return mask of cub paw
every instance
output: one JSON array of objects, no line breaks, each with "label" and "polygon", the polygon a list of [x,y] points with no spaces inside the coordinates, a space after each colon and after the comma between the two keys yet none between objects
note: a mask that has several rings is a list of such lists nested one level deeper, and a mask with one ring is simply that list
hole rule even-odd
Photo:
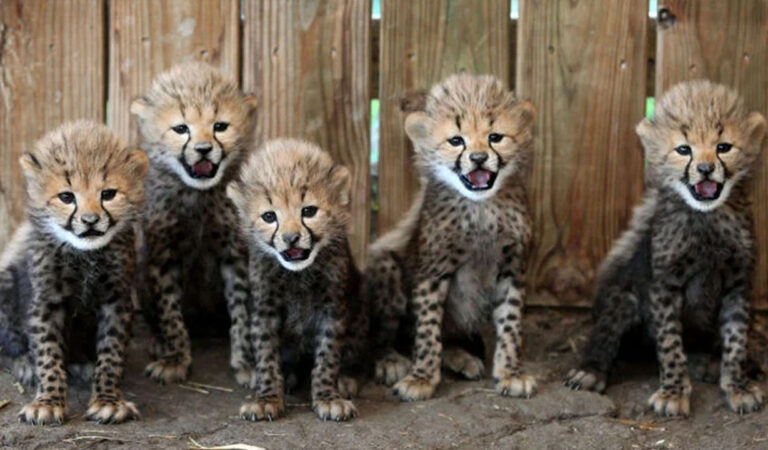
[{"label": "cub paw", "polygon": [[393,393],[399,397],[403,401],[417,401],[429,399],[433,396],[436,386],[435,384],[428,380],[416,377],[412,375],[408,375],[396,383],[393,388]]},{"label": "cub paw", "polygon": [[738,386],[734,385],[727,387],[724,391],[728,405],[733,411],[742,414],[761,410],[763,400],[761,390],[756,386],[752,384],[748,384],[744,386]]},{"label": "cub paw", "polygon": [[677,389],[659,388],[648,400],[649,407],[659,416],[665,416],[669,417],[682,415],[686,416],[690,414],[690,401],[689,399],[690,393],[683,389]]},{"label": "cub paw", "polygon": [[182,382],[186,380],[190,363],[181,358],[165,358],[149,363],[146,367],[144,371],[145,376],[149,377],[154,381],[163,384]]},{"label": "cub paw", "polygon": [[17,358],[13,362],[12,373],[15,378],[18,379],[21,384],[28,386],[34,386],[36,383],[35,369],[34,364],[30,356],[26,354]]},{"label": "cub paw", "polygon": [[243,404],[240,410],[240,415],[242,419],[254,422],[256,421],[267,420],[271,421],[276,419],[283,415],[285,410],[285,404],[283,398],[271,397],[267,397],[256,400],[256,401]]},{"label": "cub paw", "polygon": [[509,376],[497,380],[495,386],[496,391],[503,396],[531,398],[530,397],[535,393],[537,384],[533,377],[525,375],[521,375],[517,376]]},{"label": "cub paw", "polygon": [[131,402],[120,399],[101,399],[97,398],[91,400],[86,415],[87,420],[94,421],[103,424],[116,424],[125,422],[131,420],[138,420],[140,416],[139,412],[135,405]]},{"label": "cub paw", "polygon": [[443,352],[442,357],[442,363],[443,367],[462,376],[467,379],[472,380],[477,380],[483,377],[485,370],[484,362],[479,358],[462,349],[450,349]]},{"label": "cub paw", "polygon": [[580,390],[600,392],[600,393],[604,392],[606,385],[606,377],[602,374],[597,373],[587,369],[573,369],[569,371],[564,382],[565,386],[576,391]]},{"label": "cub paw", "polygon": [[343,375],[338,377],[337,386],[338,392],[341,397],[345,398],[350,399],[357,396],[359,389],[357,381],[354,377],[344,376]]},{"label": "cub paw", "polygon": [[255,369],[248,367],[242,368],[234,369],[234,373],[235,379],[237,384],[245,388],[252,389],[254,388],[255,373]]},{"label": "cub paw", "polygon": [[66,404],[46,401],[35,401],[24,406],[19,414],[19,421],[37,425],[59,425],[63,424],[66,413]]},{"label": "cub paw", "polygon": [[377,383],[391,386],[406,376],[410,372],[411,366],[411,361],[406,357],[395,352],[391,352],[383,358],[377,361],[375,365],[375,379]]},{"label": "cub paw", "polygon": [[346,421],[356,416],[357,412],[356,408],[350,400],[339,398],[328,400],[314,400],[312,408],[313,410],[321,420]]}]

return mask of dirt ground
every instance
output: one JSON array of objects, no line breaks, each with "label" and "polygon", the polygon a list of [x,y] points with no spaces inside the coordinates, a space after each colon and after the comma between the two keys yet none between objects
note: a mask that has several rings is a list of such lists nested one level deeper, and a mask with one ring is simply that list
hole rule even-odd
[{"label": "dirt ground", "polygon": [[[0,373],[0,402],[11,401],[0,410],[0,448],[181,448],[217,446],[241,443],[270,449],[299,448],[316,449],[409,448],[578,449],[701,449],[768,448],[768,411],[741,416],[727,410],[715,385],[694,383],[691,418],[685,419],[659,419],[645,409],[646,401],[657,384],[655,365],[646,363],[619,363],[606,396],[585,392],[572,392],[562,386],[561,378],[575,362],[590,325],[587,311],[529,309],[525,318],[527,370],[541,381],[538,394],[530,399],[503,398],[494,393],[490,379],[478,382],[459,381],[446,375],[433,400],[416,403],[399,403],[385,388],[366,381],[357,404],[360,417],[348,423],[320,422],[310,410],[307,397],[290,397],[287,416],[271,423],[250,423],[238,418],[237,411],[249,392],[236,386],[227,367],[228,350],[225,341],[195,342],[192,382],[227,388],[227,392],[210,388],[195,391],[178,385],[160,387],[142,376],[142,367],[147,361],[145,339],[137,338],[132,347],[125,389],[126,395],[137,404],[143,416],[141,421],[118,425],[100,425],[83,420],[89,394],[88,387],[73,387],[70,392],[69,415],[63,427],[41,428],[19,423],[15,416],[25,401],[31,400],[31,393],[20,394],[8,373]],[[768,383],[762,383],[763,391],[768,391]]]}]

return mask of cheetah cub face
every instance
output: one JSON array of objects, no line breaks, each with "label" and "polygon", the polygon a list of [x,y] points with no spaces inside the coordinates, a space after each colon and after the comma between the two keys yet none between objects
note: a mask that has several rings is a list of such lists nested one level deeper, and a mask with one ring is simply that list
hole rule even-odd
[{"label": "cheetah cub face", "polygon": [[465,74],[457,74],[450,77],[440,84],[432,88],[427,97],[425,111],[412,113],[406,118],[405,129],[415,146],[416,161],[423,176],[435,178],[452,187],[468,198],[479,201],[492,197],[508,176],[525,171],[528,165],[529,148],[533,138],[532,128],[536,110],[530,102],[518,102],[513,94],[503,86],[502,82],[492,76],[476,76]]},{"label": "cheetah cub face", "polygon": [[30,220],[62,241],[80,250],[93,250],[106,246],[119,231],[131,225],[140,213],[144,202],[144,178],[148,170],[149,162],[147,155],[141,150],[128,148],[105,126],[90,121],[82,121],[64,125],[46,135],[38,142],[33,150],[22,155],[20,161],[25,176]]},{"label": "cheetah cub face", "polygon": [[706,81],[695,81],[674,86],[659,101],[653,118],[642,120],[636,128],[646,152],[651,182],[672,187],[690,207],[704,212],[713,210],[726,202],[733,187],[749,173],[750,167],[760,152],[765,133],[766,123],[763,116],[756,112],[747,114],[737,93],[725,86]]},{"label": "cheetah cub face", "polygon": [[158,76],[147,95],[134,101],[131,105],[131,112],[138,117],[141,134],[153,160],[165,166],[178,175],[185,184],[193,188],[204,190],[217,185],[225,174],[227,167],[235,162],[249,141],[253,131],[256,102],[254,97],[242,94],[233,81],[226,78],[216,70],[202,63],[185,63],[177,66]]},{"label": "cheetah cub face", "polygon": [[350,188],[351,178],[347,167],[334,164],[330,156],[315,145],[304,141],[288,139],[279,139],[267,142],[246,161],[241,170],[241,176],[239,180],[228,185],[227,193],[237,207],[248,239],[264,251],[274,256],[284,268],[294,271],[300,271],[310,266],[323,248],[333,241],[344,237],[349,219]]}]

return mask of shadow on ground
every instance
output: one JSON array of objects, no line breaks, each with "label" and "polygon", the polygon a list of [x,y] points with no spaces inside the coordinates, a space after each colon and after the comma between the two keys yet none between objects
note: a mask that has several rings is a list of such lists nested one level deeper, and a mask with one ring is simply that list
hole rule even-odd
[{"label": "shadow on ground", "polygon": [[587,311],[531,309],[526,316],[526,367],[540,382],[539,393],[532,399],[501,398],[493,391],[490,379],[478,382],[459,381],[446,376],[433,401],[400,404],[384,388],[367,381],[357,402],[360,417],[349,423],[322,422],[310,411],[308,397],[289,397],[287,416],[272,423],[252,423],[241,420],[236,413],[249,392],[236,386],[227,366],[228,350],[225,341],[195,342],[195,364],[190,381],[227,388],[230,392],[205,387],[202,393],[179,386],[157,386],[140,374],[147,360],[144,339],[134,339],[125,387],[126,395],[139,406],[143,420],[121,425],[99,425],[83,419],[89,395],[87,387],[74,387],[70,393],[69,415],[63,427],[43,428],[18,423],[15,415],[32,393],[19,394],[9,373],[0,373],[0,401],[11,401],[0,412],[0,447],[22,448],[191,448],[194,441],[205,447],[241,443],[272,449],[296,448],[319,449],[402,448],[594,449],[601,448],[639,449],[768,448],[768,412],[740,416],[726,409],[716,386],[696,382],[692,399],[692,416],[687,419],[658,419],[646,410],[645,403],[657,384],[654,365],[621,363],[605,396],[584,392],[571,392],[562,386],[561,378],[576,362],[590,324]]}]

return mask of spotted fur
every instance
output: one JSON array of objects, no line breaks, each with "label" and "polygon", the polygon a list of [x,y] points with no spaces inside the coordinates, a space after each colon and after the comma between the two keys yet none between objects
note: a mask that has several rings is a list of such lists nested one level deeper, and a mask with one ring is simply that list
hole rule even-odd
[{"label": "spotted fur", "polygon": [[63,423],[67,410],[67,369],[73,374],[92,378],[92,395],[86,415],[87,419],[107,423],[116,423],[139,417],[136,407],[124,399],[120,387],[124,369],[126,348],[130,333],[135,258],[134,229],[144,202],[144,181],[149,163],[145,152],[128,148],[103,125],[83,121],[63,125],[42,138],[31,151],[20,157],[26,182],[27,219],[17,231],[0,259],[0,354],[23,383],[37,385],[35,399],[21,410],[19,417],[24,422],[43,425]]},{"label": "spotted fur", "polygon": [[[374,348],[384,349],[376,365],[376,380],[393,386],[401,400],[419,400],[431,397],[441,378],[441,365],[472,379],[483,376],[483,361],[468,351],[472,346],[455,344],[472,342],[481,325],[492,316],[497,335],[492,374],[501,395],[531,396],[535,387],[534,379],[523,374],[520,362],[522,309],[525,293],[525,264],[531,233],[525,186],[533,138],[534,107],[529,102],[521,102],[494,77],[460,74],[451,76],[431,89],[423,112],[413,112],[406,118],[406,130],[415,147],[415,162],[421,176],[422,188],[411,210],[396,228],[373,244],[365,277],[373,315],[372,336]],[[397,352],[395,336],[406,336],[406,344]],[[401,352],[411,353],[411,359],[402,356]]]},{"label": "spotted fur", "polygon": [[308,357],[312,360],[311,379],[312,408],[322,420],[348,420],[356,414],[354,404],[343,396],[350,387],[349,380],[340,376],[342,365],[349,367],[359,361],[365,341],[366,317],[358,294],[359,276],[348,245],[346,230],[350,215],[350,173],[345,167],[334,164],[331,158],[317,146],[304,141],[282,139],[266,142],[242,168],[241,179],[228,187],[228,194],[239,210],[241,227],[250,244],[251,321],[250,325],[251,343],[256,365],[251,387],[255,392],[255,399],[241,407],[241,417],[250,420],[275,419],[284,412],[284,370],[286,355],[296,362]]},{"label": "spotted fur", "polygon": [[637,349],[639,344],[626,338],[639,336],[655,345],[660,368],[660,387],[649,399],[650,407],[659,415],[687,415],[690,411],[691,384],[685,350],[720,351],[720,386],[730,408],[738,412],[750,412],[762,407],[761,391],[749,382],[745,374],[750,285],[755,258],[753,230],[749,195],[751,170],[761,149],[765,132],[765,120],[760,113],[747,113],[737,93],[727,87],[706,81],[694,81],[674,86],[659,100],[654,118],[639,123],[637,130],[645,149],[648,166],[645,197],[635,211],[630,227],[616,243],[601,267],[597,282],[594,311],[595,324],[579,367],[569,373],[565,383],[573,389],[605,390],[608,372],[623,341]]},{"label": "spotted fur", "polygon": [[232,345],[230,363],[240,384],[247,384],[251,374],[252,359],[247,349],[247,265],[246,246],[236,229],[236,210],[225,194],[225,185],[237,171],[241,158],[250,145],[254,124],[255,100],[239,91],[235,83],[210,67],[199,63],[187,63],[175,67],[157,77],[148,93],[131,104],[131,112],[137,116],[142,139],[142,146],[150,155],[151,167],[147,182],[147,206],[143,225],[145,246],[142,265],[145,290],[141,295],[142,307],[157,339],[152,362],[146,367],[146,374],[157,381],[165,383],[185,380],[192,360],[189,332],[197,336],[219,335],[228,328]]}]

